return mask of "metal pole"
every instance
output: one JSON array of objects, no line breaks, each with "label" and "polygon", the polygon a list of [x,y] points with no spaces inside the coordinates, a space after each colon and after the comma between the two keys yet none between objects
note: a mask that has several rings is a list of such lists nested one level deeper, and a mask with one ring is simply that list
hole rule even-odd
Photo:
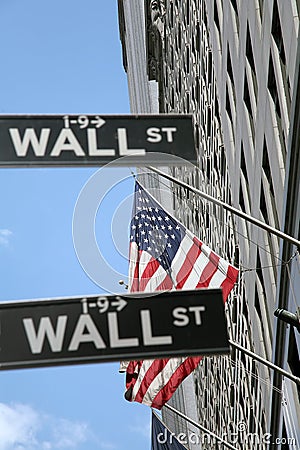
[{"label": "metal pole", "polygon": [[232,450],[237,450],[237,448],[233,446],[211,431],[207,429],[190,418],[178,410],[171,406],[167,404],[166,403],[163,407],[168,409],[182,418],[193,425],[197,428],[211,436],[226,447]]},{"label": "metal pole", "polygon": [[291,380],[295,382],[296,384],[300,385],[300,378],[299,378],[288,372],[276,365],[256,354],[238,344],[230,340],[229,341],[230,345],[231,345],[246,354],[257,360],[263,364],[280,373]]},{"label": "metal pole", "polygon": [[228,204],[209,195],[198,189],[191,186],[186,183],[167,174],[154,167],[150,166],[148,168],[159,175],[164,177],[173,182],[191,191],[209,201],[221,207],[242,218],[247,221],[252,223],[268,232],[277,236],[282,239],[286,240],[295,245],[300,249],[300,241],[293,237],[288,235],[273,227],[259,220]]}]

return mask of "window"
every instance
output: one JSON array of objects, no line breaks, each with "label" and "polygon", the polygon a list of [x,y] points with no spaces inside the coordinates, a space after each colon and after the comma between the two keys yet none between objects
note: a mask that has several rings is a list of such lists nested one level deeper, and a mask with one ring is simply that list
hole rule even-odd
[{"label": "window", "polygon": [[266,141],[264,138],[263,154],[262,167],[269,182],[270,186],[270,191],[273,197],[274,197],[274,190],[273,185],[271,172],[267,148]]},{"label": "window", "polygon": [[278,216],[275,199],[275,195],[273,183],[272,179],[272,175],[270,165],[267,147],[265,138],[264,140],[262,164],[263,173],[264,171],[266,178],[266,179],[268,183],[269,192],[268,193],[270,197],[273,216],[273,221],[274,219],[275,226],[279,228],[279,221]]},{"label": "window", "polygon": [[196,27],[195,40],[195,47],[197,52],[199,53],[200,51],[200,39],[201,35],[200,30],[200,24],[198,20]]},{"label": "window", "polygon": [[279,100],[278,93],[278,89],[276,84],[276,80],[273,62],[271,54],[270,53],[269,61],[269,65],[268,84],[268,88],[274,103],[276,112],[278,115],[280,119],[281,117],[281,113]]},{"label": "window", "polygon": [[261,184],[260,201],[260,210],[264,219],[267,224],[268,222],[267,207],[266,202],[264,190],[262,181]]},{"label": "window", "polygon": [[274,0],[273,12],[272,23],[272,27],[271,32],[273,36],[279,51],[280,57],[282,61],[283,64],[286,65],[286,59],[283,40],[279,13],[278,9],[277,0]]},{"label": "window", "polygon": [[228,114],[231,121],[232,123],[232,115],[230,103],[228,90],[228,86],[226,84],[226,110]]},{"label": "window", "polygon": [[263,293],[263,296],[266,297],[264,281],[262,271],[261,259],[260,258],[259,251],[257,250],[256,268],[256,272],[261,284],[262,289]]},{"label": "window", "polygon": [[186,15],[185,13],[186,23],[188,27],[190,23],[190,0],[186,0]]},{"label": "window", "polygon": [[242,211],[244,212],[246,211],[245,206],[244,198],[243,193],[241,181],[240,180],[239,196],[239,204]]},{"label": "window", "polygon": [[234,10],[237,15],[238,15],[237,1],[235,0],[231,0],[231,3]]},{"label": "window", "polygon": [[220,27],[218,11],[216,0],[214,0],[214,21],[219,32],[220,34]]},{"label": "window", "polygon": [[244,84],[244,94],[243,99],[247,108],[248,111],[250,115],[252,120],[253,120],[253,117],[251,103],[249,91],[247,79],[247,77],[245,73]]},{"label": "window", "polygon": [[250,35],[249,25],[247,22],[247,26],[246,43],[246,56],[249,62],[251,68],[254,73],[255,71],[255,66],[253,54],[251,38]]},{"label": "window", "polygon": [[243,143],[241,143],[241,159],[240,166],[243,174],[248,185],[249,185],[248,175],[246,165],[244,153],[244,150]]},{"label": "window", "polygon": [[[297,344],[295,336],[295,332],[293,327],[290,327],[289,345],[288,350],[288,363],[290,367],[292,372],[295,376],[300,377],[300,355],[297,346]],[[300,387],[298,384],[297,386],[298,390],[298,395],[300,401]]]},{"label": "window", "polygon": [[234,83],[234,81],[232,67],[230,51],[229,45],[228,44],[227,51],[227,72],[229,76],[232,83],[233,85]]},{"label": "window", "polygon": [[261,309],[260,306],[260,302],[258,293],[257,288],[257,286],[255,286],[255,295],[254,306],[257,312],[260,322],[261,323],[263,322]]}]

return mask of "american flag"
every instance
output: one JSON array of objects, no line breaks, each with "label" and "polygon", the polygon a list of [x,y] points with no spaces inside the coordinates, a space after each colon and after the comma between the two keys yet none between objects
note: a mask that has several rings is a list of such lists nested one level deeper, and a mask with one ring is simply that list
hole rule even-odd
[{"label": "american flag", "polygon": [[[202,288],[222,288],[225,302],[238,277],[238,270],[216,254],[180,223],[164,210],[162,206],[136,180],[132,220],[130,226],[129,279],[129,292],[151,292],[163,290],[195,289]],[[169,400],[179,385],[197,366],[201,360],[201,356],[193,357],[138,361],[131,361],[122,365],[120,370],[126,369],[126,389],[125,398],[130,401],[140,402],[159,409]]]}]

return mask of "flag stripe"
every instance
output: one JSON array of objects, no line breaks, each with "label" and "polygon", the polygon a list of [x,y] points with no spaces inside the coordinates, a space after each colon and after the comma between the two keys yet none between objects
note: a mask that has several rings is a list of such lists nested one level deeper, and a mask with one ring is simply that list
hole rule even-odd
[{"label": "flag stripe", "polygon": [[196,287],[197,288],[209,287],[210,286],[210,282],[213,276],[218,269],[218,267],[219,257],[212,252],[210,252],[209,259],[209,261],[204,269],[201,274],[200,279]]},{"label": "flag stripe", "polygon": [[161,409],[162,405],[164,404],[169,400],[176,390],[181,382],[197,367],[202,358],[203,357],[195,357],[191,358],[186,358],[182,360],[176,371],[171,372],[170,376],[167,383],[164,386],[157,394],[154,398],[150,406],[157,409]]},{"label": "flag stripe", "polygon": [[227,278],[223,281],[221,286],[223,290],[223,298],[224,302],[225,302],[236,281],[238,277],[239,271],[234,267],[229,265],[227,273],[228,274]]},{"label": "flag stripe", "polygon": [[186,233],[181,242],[180,249],[181,250],[177,252],[173,260],[171,265],[171,269],[172,273],[177,274],[180,270],[182,266],[183,257],[188,254],[188,253],[193,245],[193,242],[190,236]]},{"label": "flag stripe", "polygon": [[133,241],[130,245],[129,266],[129,273],[128,288],[130,292],[136,292],[138,289],[138,262],[137,264],[138,259],[137,254],[138,256],[138,248],[136,243],[134,242]]},{"label": "flag stripe", "polygon": [[159,286],[163,286],[165,280],[167,275],[164,269],[160,266],[154,275],[149,281],[145,290],[145,292],[151,292],[159,290],[161,290],[164,288],[159,289]]},{"label": "flag stripe", "polygon": [[173,286],[173,282],[168,274],[167,274],[164,279],[161,283],[161,284],[157,286],[157,290],[159,291],[162,290],[172,290]]},{"label": "flag stripe", "polygon": [[160,266],[159,262],[152,257],[151,258],[148,262],[147,262],[143,271],[140,278],[140,286],[139,290],[141,291],[145,291],[148,283],[151,279],[155,278],[156,280],[157,276],[156,273]]},{"label": "flag stripe", "polygon": [[217,288],[221,286],[224,281],[225,279],[226,281],[227,276],[226,272],[224,273],[219,270],[216,270],[213,276],[211,277],[209,285],[210,288]]},{"label": "flag stripe", "polygon": [[133,389],[133,396],[135,401],[146,403],[148,397],[144,398],[147,391],[151,385],[151,391],[155,390],[155,386],[157,386],[157,382],[155,385],[155,380],[157,377],[160,378],[164,372],[164,367],[169,364],[170,359],[162,359],[158,360],[149,360],[143,361],[143,365],[141,371],[141,376],[139,380],[137,380]]},{"label": "flag stripe", "polygon": [[[156,370],[156,375],[148,389],[143,398],[143,402],[152,406],[154,398],[160,395],[165,388],[173,374],[175,373],[185,360],[187,358],[173,358],[171,359],[163,359],[164,363],[163,367],[160,372]],[[157,367],[153,367],[154,371]]]},{"label": "flag stripe", "polygon": [[183,287],[187,290],[188,289],[194,289],[198,282],[201,275],[201,274],[207,265],[209,261],[206,255],[202,252],[201,253],[195,262],[193,269],[185,283]]},{"label": "flag stripe", "polygon": [[193,268],[198,257],[201,253],[201,248],[195,245],[192,245],[189,250],[187,254],[183,264],[181,266],[176,276],[177,286],[176,284],[176,289],[182,289]]}]

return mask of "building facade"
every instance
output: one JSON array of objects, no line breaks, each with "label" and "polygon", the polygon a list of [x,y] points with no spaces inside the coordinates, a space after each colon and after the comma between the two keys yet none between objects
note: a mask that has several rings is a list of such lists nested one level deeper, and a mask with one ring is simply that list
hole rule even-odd
[{"label": "building facade", "polygon": [[[120,29],[124,66],[127,71],[132,112],[189,113],[193,115],[198,164],[194,170],[179,168],[172,169],[173,175],[258,219],[299,239],[300,197],[300,157],[299,114],[300,106],[299,63],[300,59],[299,28],[300,1],[294,0],[119,0]],[[216,252],[240,268],[240,281],[226,304],[229,334],[232,340],[299,377],[300,340],[298,330],[273,317],[278,307],[296,313],[300,305],[300,258],[295,246],[191,194],[175,184],[169,186],[173,193],[175,216]],[[180,390],[174,398],[175,405],[186,411],[185,398],[192,395],[195,401],[197,421],[213,432],[242,448],[273,448],[270,442],[281,441],[281,448],[300,448],[300,417],[299,386],[240,351],[232,349],[230,357],[205,357],[194,374],[186,391]],[[186,426],[165,412],[166,419],[174,429]],[[145,182],[159,185],[164,181],[144,175]],[[202,449],[219,448],[215,443],[202,443]]]}]

